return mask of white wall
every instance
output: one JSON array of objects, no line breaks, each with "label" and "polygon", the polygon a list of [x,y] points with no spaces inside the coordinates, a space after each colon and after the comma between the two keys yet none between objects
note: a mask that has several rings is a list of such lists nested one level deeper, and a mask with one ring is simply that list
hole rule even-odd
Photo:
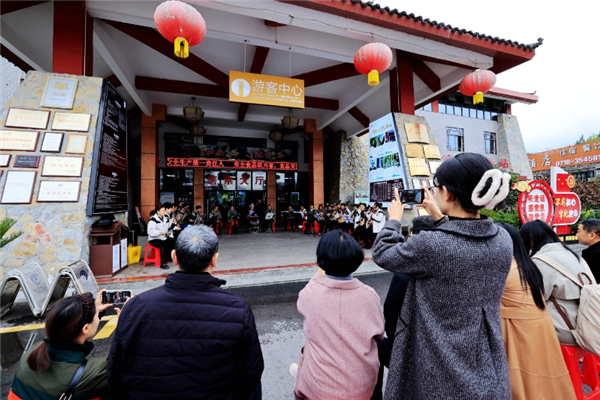
[{"label": "white wall", "polygon": [[415,114],[426,118],[438,143],[442,155],[449,155],[453,156],[461,152],[447,150],[447,140],[446,127],[462,128],[464,131],[464,151],[482,154],[495,162],[499,162],[499,156],[492,154],[486,154],[485,149],[484,132],[492,132],[498,134],[498,123],[495,121],[438,113],[426,111],[418,110]]}]

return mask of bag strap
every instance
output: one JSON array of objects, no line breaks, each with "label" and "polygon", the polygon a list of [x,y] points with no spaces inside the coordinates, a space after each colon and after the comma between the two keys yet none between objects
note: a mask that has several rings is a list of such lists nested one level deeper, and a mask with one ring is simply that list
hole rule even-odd
[{"label": "bag strap", "polygon": [[81,379],[82,378],[87,361],[85,358],[78,368],[70,384],[64,393],[60,396],[59,400],[70,400],[74,392],[77,385]]},{"label": "bag strap", "polygon": [[532,257],[532,259],[538,259],[542,261],[550,266],[562,274],[573,282],[580,287],[583,287],[583,284],[578,281],[577,279],[570,271],[554,260],[544,255],[539,255],[537,254]]},{"label": "bag strap", "polygon": [[562,308],[557,302],[554,296],[550,296],[550,299],[554,305],[556,309],[567,325],[568,327],[571,331],[575,330],[575,329],[571,323],[562,309]]}]

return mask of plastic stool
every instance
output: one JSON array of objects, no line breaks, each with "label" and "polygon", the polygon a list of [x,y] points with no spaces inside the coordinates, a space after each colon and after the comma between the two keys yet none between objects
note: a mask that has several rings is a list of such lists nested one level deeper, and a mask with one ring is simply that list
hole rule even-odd
[{"label": "plastic stool", "polygon": [[305,220],[303,221],[302,222],[302,232],[306,232],[307,226],[307,221]]},{"label": "plastic stool", "polygon": [[296,230],[295,221],[293,220],[291,220],[287,222],[286,229],[287,230],[295,231]]},{"label": "plastic stool", "polygon": [[[147,244],[145,249],[144,252],[144,258],[143,267],[146,267],[146,264],[150,262],[154,263],[156,267],[160,267],[161,263],[161,252],[160,248],[155,247],[150,244]],[[149,252],[148,254],[148,250],[150,250]]]},{"label": "plastic stool", "polygon": [[[576,396],[578,400],[600,400],[600,380],[597,367],[598,361],[598,357],[591,353],[578,347],[561,345],[561,350],[575,390]],[[584,396],[582,384],[585,384],[591,388],[591,392]],[[579,361],[583,358],[583,372],[580,372],[580,365]]]}]

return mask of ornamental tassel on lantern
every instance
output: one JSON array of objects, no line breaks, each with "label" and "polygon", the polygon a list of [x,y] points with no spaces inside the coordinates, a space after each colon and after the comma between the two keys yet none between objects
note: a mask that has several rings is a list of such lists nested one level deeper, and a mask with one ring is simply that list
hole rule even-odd
[{"label": "ornamental tassel on lantern", "polygon": [[174,44],[174,52],[177,57],[181,58],[185,58],[189,57],[189,47],[196,45],[203,41],[206,33],[206,24],[200,13],[193,7],[183,2],[174,0],[170,0],[162,3],[156,8],[154,16],[155,23],[158,30],[161,35]]},{"label": "ornamental tassel on lantern", "polygon": [[354,58],[354,64],[357,71],[364,75],[368,75],[368,84],[371,86],[377,86],[379,83],[379,74],[388,69],[391,64],[393,56],[391,50],[387,45],[380,43],[369,43],[358,50]]},{"label": "ornamental tassel on lantern", "polygon": [[490,90],[496,82],[496,76],[492,71],[486,70],[476,70],[463,78],[459,85],[459,89],[462,94],[468,96],[473,96],[473,104],[476,105],[484,102],[484,93]]},{"label": "ornamental tassel on lantern", "polygon": [[174,52],[177,57],[181,58],[185,58],[189,57],[189,43],[185,38],[181,37],[177,37],[174,42]]}]

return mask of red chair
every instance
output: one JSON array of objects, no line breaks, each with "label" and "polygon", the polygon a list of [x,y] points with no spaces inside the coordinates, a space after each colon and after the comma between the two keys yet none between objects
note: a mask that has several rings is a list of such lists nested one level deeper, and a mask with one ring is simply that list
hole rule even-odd
[{"label": "red chair", "polygon": [[160,267],[161,263],[161,252],[160,248],[155,247],[148,243],[145,248],[144,253],[144,258],[143,267],[146,267],[147,262],[148,263],[154,263],[156,267]]},{"label": "red chair", "polygon": [[[598,357],[591,353],[578,347],[561,345],[561,350],[575,390],[576,396],[578,400],[600,400],[600,381],[598,367],[599,361]],[[585,384],[591,388],[591,392],[584,396],[582,384]],[[581,373],[580,366],[580,361],[583,357],[583,368]]]},{"label": "red chair", "polygon": [[286,229],[286,230],[290,230],[295,231],[296,229],[296,225],[294,220],[290,220],[287,222]]},{"label": "red chair", "polygon": [[308,221],[304,220],[302,222],[302,232],[304,233],[306,231],[307,227],[307,222]]},{"label": "red chair", "polygon": [[228,234],[232,234],[233,229],[234,225],[238,231],[239,229],[239,222],[236,220],[232,220],[231,223],[229,223],[227,228]]}]

